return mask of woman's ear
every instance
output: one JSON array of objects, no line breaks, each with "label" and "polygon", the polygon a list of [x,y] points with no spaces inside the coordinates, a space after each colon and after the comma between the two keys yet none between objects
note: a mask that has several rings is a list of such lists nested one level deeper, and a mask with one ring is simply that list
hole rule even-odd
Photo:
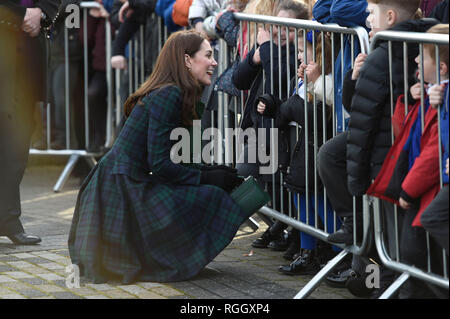
[{"label": "woman's ear", "polygon": [[192,66],[191,61],[191,57],[187,54],[185,54],[185,64],[188,70],[191,70]]}]

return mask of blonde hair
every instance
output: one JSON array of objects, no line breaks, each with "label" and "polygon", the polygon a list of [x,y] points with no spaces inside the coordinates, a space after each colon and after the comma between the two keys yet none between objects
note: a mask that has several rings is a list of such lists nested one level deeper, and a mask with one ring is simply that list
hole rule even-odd
[{"label": "blonde hair", "polygon": [[[243,12],[243,13],[260,15],[275,16],[278,14],[278,10],[277,10],[280,0],[251,0],[247,5]],[[256,30],[254,24],[250,23],[250,41],[248,44],[249,51],[254,45],[255,43],[255,36]],[[246,41],[246,39],[243,40]]]}]

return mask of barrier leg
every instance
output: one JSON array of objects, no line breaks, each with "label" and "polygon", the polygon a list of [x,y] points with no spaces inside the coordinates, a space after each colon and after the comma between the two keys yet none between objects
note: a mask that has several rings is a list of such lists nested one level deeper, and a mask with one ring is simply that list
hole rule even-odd
[{"label": "barrier leg", "polygon": [[54,187],[54,192],[58,193],[63,187],[70,175],[75,166],[75,165],[80,157],[80,155],[76,154],[72,154],[74,155],[70,155],[70,157],[64,169]]},{"label": "barrier leg", "polygon": [[246,223],[253,231],[255,231],[259,228],[259,224],[254,218],[250,217],[246,220],[245,224]]},{"label": "barrier leg", "polygon": [[397,279],[395,282],[390,285],[388,289],[385,290],[383,294],[378,298],[380,299],[388,299],[405,283],[410,277],[410,275],[406,273],[402,273]]},{"label": "barrier leg", "polygon": [[336,256],[331,260],[312,278],[294,298],[295,299],[305,299],[319,286],[322,281],[332,269],[340,263],[349,252],[345,250],[343,250]]},{"label": "barrier leg", "polygon": [[95,167],[94,166],[97,164],[97,160],[96,162],[95,157],[91,156],[85,156],[83,157],[84,159],[90,167],[91,169]]},{"label": "barrier leg", "polygon": [[270,227],[271,226],[274,224],[274,221],[270,218],[263,214],[259,212],[257,212],[257,214],[262,220],[263,221]]}]

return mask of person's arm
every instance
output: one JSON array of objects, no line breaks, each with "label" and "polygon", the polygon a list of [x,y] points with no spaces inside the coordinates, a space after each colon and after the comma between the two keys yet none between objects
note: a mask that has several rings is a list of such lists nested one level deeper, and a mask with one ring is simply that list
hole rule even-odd
[{"label": "person's arm", "polygon": [[57,18],[61,4],[61,0],[39,0],[35,2],[36,6],[36,7],[40,8],[45,15],[46,19],[45,18],[46,22],[42,25],[45,27],[51,24]]},{"label": "person's arm", "polygon": [[344,78],[342,93],[342,104],[347,112],[350,113],[351,111],[351,103],[355,90],[356,82],[357,81],[352,79],[353,68],[347,72],[347,73]]},{"label": "person's arm", "polygon": [[368,56],[361,70],[359,78],[356,84],[355,95],[352,100],[350,118],[347,139],[347,164],[348,184],[349,192],[355,196],[364,195],[370,184],[371,161],[371,154],[373,146],[373,141],[379,130],[380,121],[383,115],[385,104],[389,97],[389,72],[387,67],[388,63],[387,54],[383,48],[379,47]]},{"label": "person's arm", "polygon": [[218,36],[223,38],[227,43],[228,47],[235,47],[237,44],[240,27],[238,22],[233,17],[234,12],[230,10],[223,13],[217,20],[216,27],[215,25],[216,30],[215,31]]},{"label": "person's arm", "polygon": [[330,11],[333,1],[334,0],[318,0],[315,4],[313,8],[313,17],[319,22],[323,24],[330,23],[331,23],[331,18]]},{"label": "person's arm", "polygon": [[160,89],[148,97],[143,99],[143,103],[148,104],[149,113],[148,134],[147,138],[148,164],[153,174],[166,180],[172,183],[183,184],[191,184],[198,185],[200,182],[201,174],[200,170],[187,167],[183,165],[174,163],[171,159],[170,154],[172,148],[176,141],[170,139],[171,132],[181,125],[181,118],[182,92],[176,86],[171,86]]},{"label": "person's arm", "polygon": [[189,21],[190,21],[197,18],[205,19],[207,16],[207,8],[204,0],[193,0],[193,1],[189,9],[189,13],[188,17]]},{"label": "person's arm", "polygon": [[[280,73],[280,67],[278,61],[278,46],[273,43],[272,62],[271,64],[270,46],[270,42],[268,41],[261,44],[260,49],[261,64],[266,74],[266,78],[270,86],[271,77],[273,76],[273,84],[274,90],[273,94],[277,96],[281,91],[281,97],[284,98],[286,97],[287,85],[286,79],[288,78],[287,71],[287,62],[286,51],[283,47],[281,54],[281,74]],[[293,77],[293,73],[295,68],[291,64],[291,74],[289,74],[289,78]],[[281,87],[280,89],[279,85],[279,81],[281,75]]]},{"label": "person's arm", "polygon": [[340,25],[345,27],[366,26],[366,22],[368,14],[367,9],[367,0],[333,0],[330,10],[331,23],[336,23]]},{"label": "person's arm", "polygon": [[131,17],[127,19],[120,25],[118,33],[115,38],[113,44],[112,56],[119,56],[117,55],[125,56],[125,48],[129,41],[137,31],[139,29],[140,23],[138,19],[134,19]]},{"label": "person's arm", "polygon": [[257,75],[260,70],[260,66],[253,63],[253,56],[255,52],[255,49],[252,49],[243,61],[239,62],[237,67],[234,72],[232,76],[232,81],[236,88],[240,90],[248,90],[251,86]]}]

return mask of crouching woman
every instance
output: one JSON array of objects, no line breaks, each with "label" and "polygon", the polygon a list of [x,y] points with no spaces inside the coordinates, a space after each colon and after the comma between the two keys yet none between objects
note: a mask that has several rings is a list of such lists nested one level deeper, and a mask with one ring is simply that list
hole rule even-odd
[{"label": "crouching woman", "polygon": [[241,181],[233,169],[223,166],[191,166],[174,163],[170,157],[171,148],[177,142],[170,139],[171,130],[181,127],[192,129],[192,120],[200,118],[199,100],[204,86],[210,85],[212,72],[217,65],[209,42],[195,31],[181,31],[171,35],[160,52],[154,71],[138,90],[129,97],[125,103],[126,122],[112,148],[98,163],[82,185],[78,196],[68,242],[72,263],[79,266],[81,275],[94,282],[104,282],[111,279],[127,283],[138,281],[168,282],[186,280],[196,275],[230,243],[240,226],[254,211],[245,210],[228,194]]}]

